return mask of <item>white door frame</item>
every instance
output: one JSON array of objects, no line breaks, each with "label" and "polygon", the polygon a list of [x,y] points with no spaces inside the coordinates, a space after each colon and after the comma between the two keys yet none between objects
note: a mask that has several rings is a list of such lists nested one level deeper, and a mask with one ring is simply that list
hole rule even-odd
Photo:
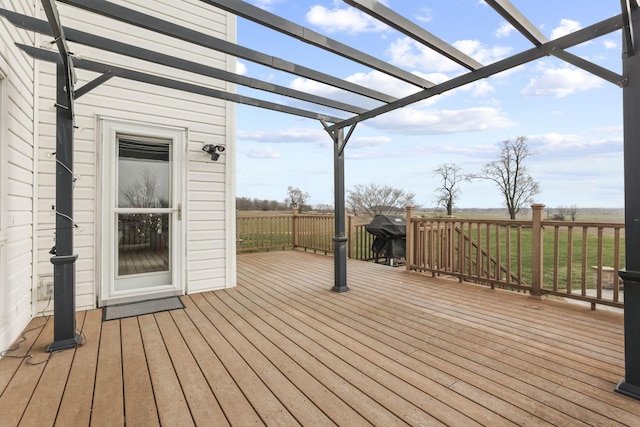
[{"label": "white door frame", "polygon": [[[98,117],[98,126],[100,138],[97,152],[99,169],[98,178],[98,187],[101,193],[98,198],[99,228],[96,256],[98,271],[99,283],[96,287],[99,306],[185,294],[186,286],[185,260],[186,188],[186,167],[187,129],[102,117]],[[171,264],[171,284],[141,289],[115,290],[116,274],[116,263],[118,247],[116,226],[114,211],[118,197],[116,185],[117,167],[117,140],[120,135],[132,138],[170,140],[172,147],[172,203],[171,210],[173,214],[170,256]],[[179,216],[177,210],[178,206],[182,209]]]}]

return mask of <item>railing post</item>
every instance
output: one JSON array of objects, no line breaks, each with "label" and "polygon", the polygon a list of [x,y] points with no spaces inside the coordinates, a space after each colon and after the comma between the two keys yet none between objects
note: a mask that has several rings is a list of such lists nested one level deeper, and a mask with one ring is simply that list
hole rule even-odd
[{"label": "railing post", "polygon": [[415,207],[411,206],[406,206],[406,233],[405,264],[407,270],[411,270],[411,267],[414,263],[414,238],[415,240],[411,219],[413,216]]},{"label": "railing post", "polygon": [[532,286],[531,295],[537,297],[541,297],[543,267],[543,239],[542,218],[545,205],[543,204],[531,204],[532,214]]},{"label": "railing post", "polygon": [[299,212],[298,208],[293,208],[292,211],[292,226],[293,244],[293,248],[297,248],[299,244],[299,240],[298,231],[299,230],[298,223],[298,216]]}]

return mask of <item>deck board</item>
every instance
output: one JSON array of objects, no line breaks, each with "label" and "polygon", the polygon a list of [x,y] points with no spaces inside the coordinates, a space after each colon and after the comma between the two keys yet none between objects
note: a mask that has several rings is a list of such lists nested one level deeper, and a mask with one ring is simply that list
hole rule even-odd
[{"label": "deck board", "polygon": [[45,363],[40,363],[49,359],[52,353],[47,353],[46,350],[49,344],[49,337],[53,335],[53,325],[52,318],[48,318],[45,324],[30,350],[28,356],[22,360],[11,381],[5,389],[0,400],[0,414],[2,414],[3,423],[10,425],[18,425],[27,407],[40,379],[45,367]]},{"label": "deck board", "polygon": [[[43,362],[44,370],[20,422],[20,426],[29,426],[38,427],[42,425],[53,425],[55,421],[74,356],[74,352],[62,351],[58,351],[50,354],[46,362]],[[86,312],[79,312],[76,317],[76,323],[79,328],[82,328]]]},{"label": "deck board", "polygon": [[30,354],[30,350],[42,331],[48,320],[46,317],[34,318],[31,322],[30,322],[21,336],[9,349],[3,350],[8,357],[2,358],[2,369],[0,369],[0,395],[3,393],[10,382],[21,365],[24,357]]},{"label": "deck board", "polygon": [[209,305],[202,295],[194,295],[184,299],[188,314],[193,318],[207,340],[216,350],[216,354],[228,370],[246,397],[257,412],[264,423],[270,425],[276,424],[287,425],[297,425],[295,418],[288,412],[284,406],[261,380],[248,363],[225,338],[214,325],[218,323],[221,316],[209,309]]},{"label": "deck board", "polygon": [[[88,396],[92,391],[93,402],[91,414],[91,426],[124,425],[125,420],[122,369],[122,349],[120,330],[120,320],[103,323],[99,340],[100,341],[96,369],[94,390],[88,389],[84,391]],[[88,335],[87,340],[91,339]]]},{"label": "deck board", "polygon": [[124,408],[127,424],[149,426],[159,425],[159,420],[155,402],[154,394],[148,367],[138,319],[136,317],[121,319],[122,347],[122,358],[124,397]]},{"label": "deck board", "polygon": [[191,414],[196,425],[204,425],[208,424],[222,427],[229,424],[228,423],[206,379],[198,366],[198,362],[193,356],[181,335],[169,312],[163,312],[155,315],[158,326],[162,333],[163,338],[187,401]]},{"label": "deck board", "polygon": [[199,366],[227,419],[239,425],[257,425],[261,424],[260,418],[244,396],[235,381],[202,335],[197,326],[184,310],[175,310],[171,313],[194,358],[199,361]]},{"label": "deck board", "polygon": [[[353,426],[366,425],[366,420],[332,391],[340,384],[338,378],[327,378],[330,374],[327,370],[323,370],[319,362],[303,364],[298,361],[306,361],[311,359],[309,354],[304,352],[292,341],[282,334],[286,330],[275,328],[269,325],[267,320],[263,320],[257,315],[258,307],[252,307],[242,304],[225,292],[214,295],[227,307],[222,310],[229,321],[237,327],[241,325],[244,335],[293,383],[297,385],[306,396],[317,405],[319,409],[336,423],[342,423]],[[249,312],[251,316],[243,316]]]},{"label": "deck board", "polygon": [[640,402],[612,391],[624,374],[623,318],[619,313],[597,311],[560,301],[536,300],[523,293],[513,293],[359,261],[348,261],[349,293],[333,294],[333,258],[299,251],[242,254],[238,258],[238,287],[231,289],[182,297],[185,309],[101,323],[101,309],[78,313],[78,326],[87,342],[75,349],[54,353],[46,364],[28,365],[51,357],[45,350],[52,338],[52,319],[33,319],[25,334],[26,341],[8,355],[34,355],[29,359],[0,358],[0,425],[169,425],[448,425],[455,426],[572,425],[640,426]]},{"label": "deck board", "polygon": [[173,365],[154,315],[138,316],[146,355],[161,424],[169,426],[175,425],[188,426],[195,425],[176,371]]},{"label": "deck board", "polygon": [[[93,403],[93,393],[88,392],[94,390],[99,344],[99,339],[102,323],[102,310],[97,310],[87,311],[81,330],[83,341],[83,345],[74,350],[74,356],[71,368],[56,420],[56,425],[65,426],[79,425],[84,426],[89,425]],[[87,341],[86,337],[93,337]]]}]

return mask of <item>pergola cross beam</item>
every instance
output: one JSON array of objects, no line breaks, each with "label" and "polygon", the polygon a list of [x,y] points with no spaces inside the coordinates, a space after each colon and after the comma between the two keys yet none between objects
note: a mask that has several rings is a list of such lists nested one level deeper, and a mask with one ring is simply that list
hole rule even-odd
[{"label": "pergola cross beam", "polygon": [[446,42],[432,34],[423,28],[384,5],[374,0],[344,0],[344,2],[358,9],[417,41],[464,67],[472,71],[482,68],[482,64]]},{"label": "pergola cross beam", "polygon": [[[80,58],[76,58],[75,64],[76,68],[134,81],[219,99],[285,113],[315,120],[323,120],[334,123],[343,119],[330,115],[298,108],[228,92],[216,89],[152,74]],[[34,58],[50,62],[58,62],[58,55],[54,52],[22,44],[16,45]]]},{"label": "pergola cross beam", "polygon": [[[508,0],[485,0],[485,2],[497,12],[521,34],[536,46],[540,46],[550,41],[538,29],[534,24],[530,21]],[[624,79],[620,75],[605,68],[573,54],[563,49],[554,49],[549,53],[562,60],[621,87],[624,83]]]},{"label": "pergola cross beam", "polygon": [[[67,40],[83,45],[165,66],[192,73],[221,80],[303,101],[344,111],[359,114],[367,110],[357,106],[283,86],[223,70],[196,62],[183,59],[102,37],[93,34],[67,27],[63,27]],[[0,8],[0,15],[4,16],[15,25],[21,28],[45,34],[51,34],[46,22]]]},{"label": "pergola cross beam", "polygon": [[307,78],[337,88],[382,102],[392,102],[397,98],[373,89],[359,85],[307,67],[217,38],[128,8],[105,1],[87,0],[58,0],[62,3],[68,4],[97,14],[178,39],[186,42],[240,58],[281,71]]},{"label": "pergola cross beam", "polygon": [[622,18],[620,14],[587,27],[512,56],[485,66],[475,71],[458,76],[435,86],[382,106],[335,124],[334,128],[346,127],[354,123],[364,121],[401,108],[463,86],[524,64],[551,54],[554,50],[567,48],[618,30],[622,27]]},{"label": "pergola cross beam", "polygon": [[320,34],[308,28],[304,27],[243,1],[235,0],[200,0],[206,3],[217,7],[254,22],[282,33],[306,43],[356,62],[421,88],[428,88],[435,84],[419,76],[397,67],[349,46]]}]

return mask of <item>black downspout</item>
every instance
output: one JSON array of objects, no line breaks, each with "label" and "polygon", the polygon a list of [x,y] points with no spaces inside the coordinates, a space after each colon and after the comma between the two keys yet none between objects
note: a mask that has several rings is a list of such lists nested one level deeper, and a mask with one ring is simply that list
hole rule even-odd
[{"label": "black downspout", "polygon": [[[627,46],[627,54],[623,56],[623,75],[626,80],[623,90],[624,159],[625,213],[625,269],[618,273],[624,281],[624,301],[625,378],[620,381],[614,390],[618,392],[640,400],[640,167],[640,93],[640,56],[632,48],[640,46],[640,32],[631,30],[632,46]],[[640,9],[636,8],[630,11],[629,21],[632,28],[640,30]]]},{"label": "black downspout", "polygon": [[346,292],[350,290],[347,285],[347,239],[345,231],[346,227],[345,182],[344,157],[344,128],[331,133],[333,139],[334,151],[334,179],[335,221],[334,252],[334,285],[331,291],[338,292]]},{"label": "black downspout", "polygon": [[57,65],[56,120],[56,200],[55,208],[56,214],[56,253],[51,259],[54,270],[54,340],[47,350],[51,352],[74,347],[81,342],[80,336],[76,333],[75,312],[75,262],[78,256],[73,253],[73,234],[75,226],[73,219],[73,189],[74,185],[73,166],[73,120],[72,107],[68,105],[71,98],[67,93],[67,69],[60,61]]}]

